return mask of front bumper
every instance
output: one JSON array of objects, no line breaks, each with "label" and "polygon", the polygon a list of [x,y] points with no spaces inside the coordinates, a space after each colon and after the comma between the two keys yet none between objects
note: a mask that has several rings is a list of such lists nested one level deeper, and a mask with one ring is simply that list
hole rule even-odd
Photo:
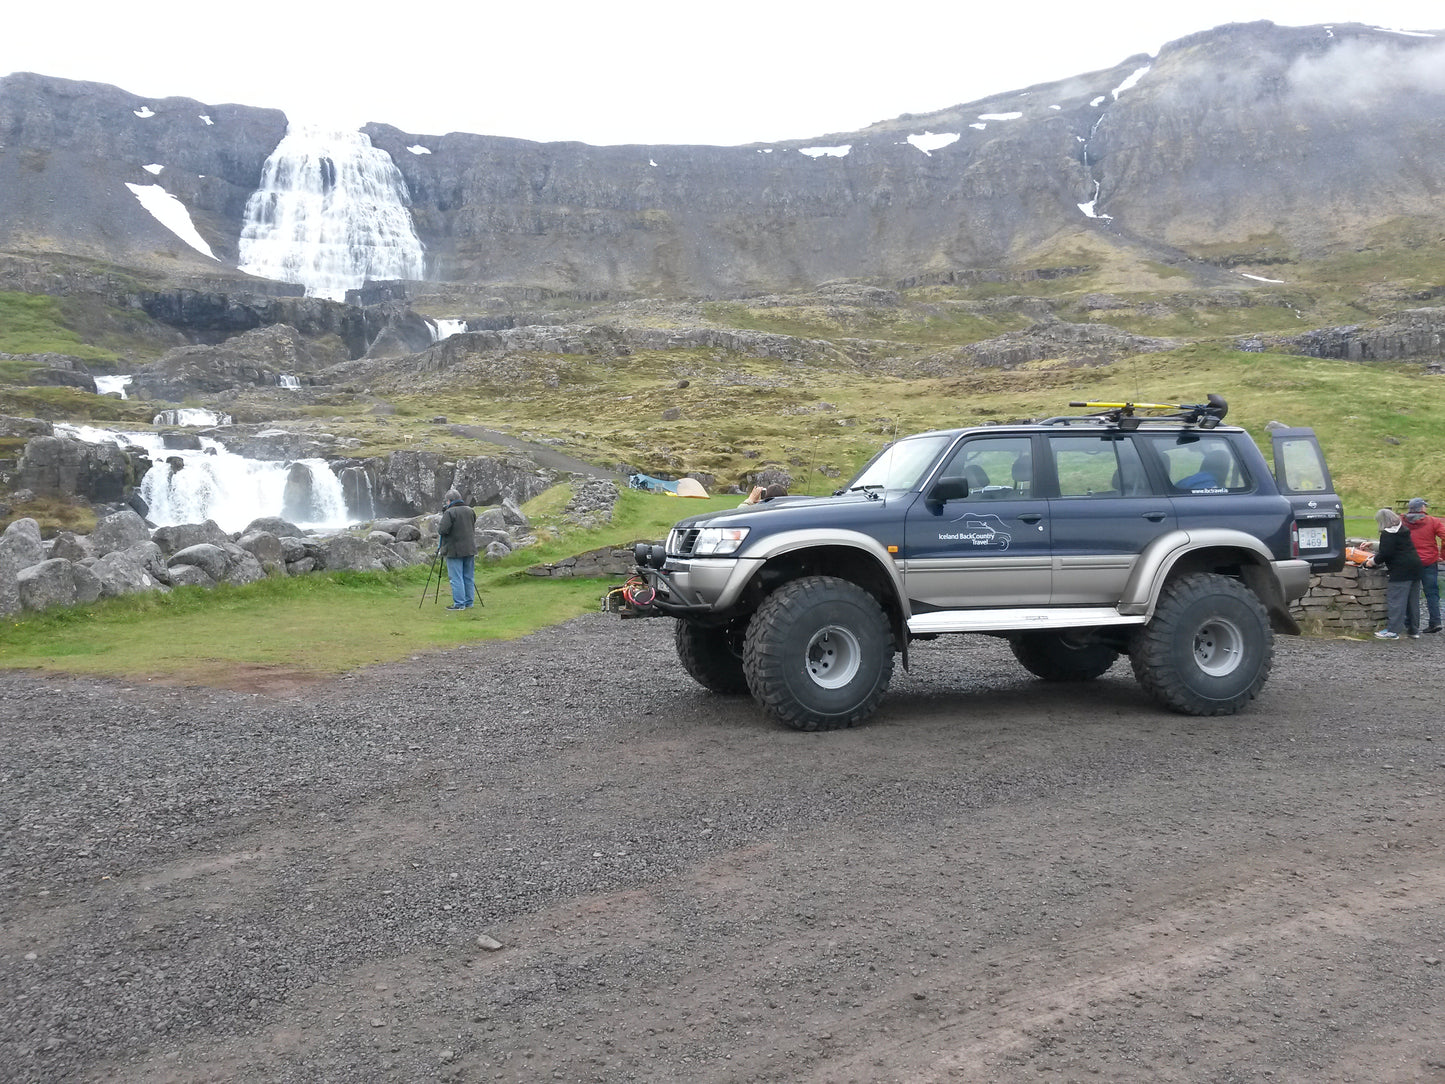
[{"label": "front bumper", "polygon": [[762,559],[731,558],[668,560],[662,569],[639,566],[636,573],[657,592],[649,608],[670,616],[713,613],[727,610],[737,602],[747,584],[762,565]]}]

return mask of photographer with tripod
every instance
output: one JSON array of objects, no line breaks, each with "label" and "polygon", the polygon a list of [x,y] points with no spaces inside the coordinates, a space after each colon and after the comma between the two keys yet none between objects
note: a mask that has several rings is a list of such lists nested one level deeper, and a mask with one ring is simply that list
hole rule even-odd
[{"label": "photographer with tripod", "polygon": [[475,536],[476,515],[472,508],[465,504],[459,491],[451,488],[445,495],[446,503],[440,517],[438,528],[438,553],[445,557],[452,593],[452,603],[446,610],[464,610],[472,607],[475,601],[474,566],[478,551]]}]

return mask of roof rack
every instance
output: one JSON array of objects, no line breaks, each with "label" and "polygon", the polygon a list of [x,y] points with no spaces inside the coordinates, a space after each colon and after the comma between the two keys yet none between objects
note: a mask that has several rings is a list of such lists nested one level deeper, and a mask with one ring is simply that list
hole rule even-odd
[{"label": "roof rack", "polygon": [[[1202,429],[1212,429],[1219,425],[1228,412],[1227,402],[1219,395],[1210,392],[1205,403],[1187,404],[1123,403],[1075,401],[1068,403],[1072,407],[1093,408],[1097,412],[1085,415],[1064,415],[1047,418],[1041,424],[1058,424],[1085,423],[1114,425],[1123,430],[1137,429],[1144,422],[1159,422],[1180,425],[1195,425]],[[1140,415],[1137,411],[1164,412]]]}]

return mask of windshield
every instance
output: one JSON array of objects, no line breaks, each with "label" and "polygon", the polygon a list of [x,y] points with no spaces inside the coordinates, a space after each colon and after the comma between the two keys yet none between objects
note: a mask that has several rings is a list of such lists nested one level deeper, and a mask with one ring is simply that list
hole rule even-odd
[{"label": "windshield", "polygon": [[947,433],[902,439],[887,446],[874,457],[845,488],[849,490],[878,487],[890,490],[906,490],[914,485],[952,439]]}]

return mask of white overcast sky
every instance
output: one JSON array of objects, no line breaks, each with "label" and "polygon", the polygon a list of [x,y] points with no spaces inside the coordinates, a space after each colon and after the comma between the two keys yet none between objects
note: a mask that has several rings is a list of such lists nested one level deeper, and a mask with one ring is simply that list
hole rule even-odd
[{"label": "white overcast sky", "polygon": [[114,84],[144,99],[171,96],[280,108],[291,117],[354,126],[376,120],[419,135],[454,131],[599,144],[732,144],[825,136],[907,113],[923,113],[1037,83],[1111,66],[1136,53],[1154,53],[1167,41],[1223,23],[1267,19],[1283,25],[1353,22],[1413,30],[1445,29],[1445,5],[1438,0],[1224,0],[1198,5],[1139,0],[1093,5],[1082,0],[986,3],[981,0],[905,0],[867,5],[799,0],[553,0],[537,3],[497,0],[324,3],[308,0],[214,3],[168,0],[23,0],[8,9],[0,42],[0,74],[21,71]]}]

